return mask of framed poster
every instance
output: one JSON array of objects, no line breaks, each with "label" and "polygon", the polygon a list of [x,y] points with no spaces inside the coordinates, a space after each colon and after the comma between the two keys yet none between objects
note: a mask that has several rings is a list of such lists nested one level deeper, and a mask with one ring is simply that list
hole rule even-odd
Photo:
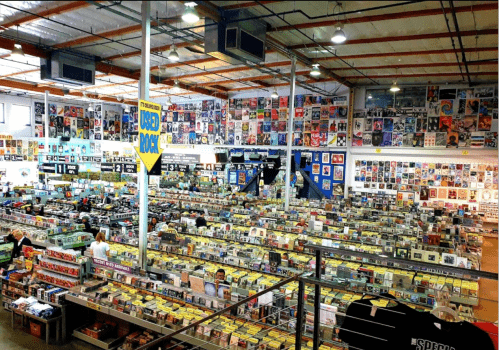
[{"label": "framed poster", "polygon": [[322,175],[325,176],[330,176],[331,174],[331,166],[329,165],[323,165],[322,168]]},{"label": "framed poster", "polygon": [[344,167],[342,166],[334,166],[334,173],[333,180],[338,181],[343,181],[344,171]]},{"label": "framed poster", "polygon": [[330,156],[328,152],[323,152],[322,155],[322,163],[326,164],[330,164],[329,163]]},{"label": "framed poster", "polygon": [[320,174],[320,164],[312,164],[312,174],[315,174],[313,175],[318,174],[316,175]]},{"label": "framed poster", "polygon": [[342,154],[333,154],[331,158],[331,164],[338,164],[343,165],[344,163],[344,155]]}]

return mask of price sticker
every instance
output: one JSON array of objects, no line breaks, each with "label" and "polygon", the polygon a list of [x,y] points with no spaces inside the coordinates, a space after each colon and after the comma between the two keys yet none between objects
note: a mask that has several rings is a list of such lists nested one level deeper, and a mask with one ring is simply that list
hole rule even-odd
[{"label": "price sticker", "polygon": [[376,148],[378,149],[375,149],[375,153],[381,153],[381,149],[380,148]]},{"label": "price sticker", "polygon": [[463,150],[462,153],[462,155],[469,155],[469,151],[467,150]]},{"label": "price sticker", "polygon": [[93,309],[97,311],[100,311],[101,310],[101,306],[97,304],[91,302],[87,302],[87,307]]}]

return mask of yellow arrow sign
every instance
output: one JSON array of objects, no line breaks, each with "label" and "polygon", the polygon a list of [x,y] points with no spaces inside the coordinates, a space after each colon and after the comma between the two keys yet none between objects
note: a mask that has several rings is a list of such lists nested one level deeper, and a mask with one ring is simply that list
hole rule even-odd
[{"label": "yellow arrow sign", "polygon": [[146,167],[149,172],[153,167],[162,153],[163,149],[160,148],[160,139],[161,125],[160,121],[161,111],[161,106],[162,105],[143,100],[139,100],[139,125],[138,129],[139,135],[138,134],[139,145],[135,150]]}]

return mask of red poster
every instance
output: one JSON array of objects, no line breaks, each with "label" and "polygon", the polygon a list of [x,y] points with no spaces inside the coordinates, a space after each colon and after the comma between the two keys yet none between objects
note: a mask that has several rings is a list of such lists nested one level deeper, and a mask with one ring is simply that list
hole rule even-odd
[{"label": "red poster", "polygon": [[320,147],[320,133],[316,132],[313,132],[311,135],[311,142],[310,146],[313,147]]},{"label": "red poster", "polygon": [[278,114],[278,110],[276,109],[272,109],[271,112],[271,119],[274,120],[278,120],[279,118]]},{"label": "red poster", "polygon": [[304,114],[304,109],[302,108],[296,108],[295,111],[295,117],[298,118],[303,118]]}]

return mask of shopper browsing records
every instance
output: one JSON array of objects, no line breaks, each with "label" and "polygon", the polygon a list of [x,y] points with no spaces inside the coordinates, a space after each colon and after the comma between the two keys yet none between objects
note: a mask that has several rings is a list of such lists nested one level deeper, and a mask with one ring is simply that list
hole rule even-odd
[{"label": "shopper browsing records", "polygon": [[33,215],[34,213],[32,205],[28,205],[25,209],[25,213],[29,215]]},{"label": "shopper browsing records", "polygon": [[158,223],[158,221],[156,217],[153,217],[148,225],[148,232],[152,232],[156,230],[156,226]]},{"label": "shopper browsing records", "polygon": [[102,193],[101,197],[103,205],[104,204],[111,204],[111,198],[108,196],[104,196]]},{"label": "shopper browsing records", "polygon": [[14,246],[15,251],[13,251],[13,256],[15,257],[19,257],[22,250],[23,246],[32,246],[32,243],[28,237],[26,237],[26,232],[22,233],[18,232],[13,234],[15,235],[14,236],[17,240],[17,246],[18,247]]},{"label": "shopper browsing records", "polygon": [[203,213],[201,213],[199,217],[196,220],[196,227],[198,228],[203,227],[207,227],[207,222],[205,218],[204,217],[205,214]]},{"label": "shopper browsing records", "polygon": [[301,218],[299,222],[295,225],[301,227],[306,227],[304,228],[308,227],[308,224],[306,222],[305,218]]},{"label": "shopper browsing records", "polygon": [[44,207],[41,203],[41,197],[36,197],[36,207],[35,211],[37,215],[44,216]]},{"label": "shopper browsing records", "polygon": [[96,237],[95,236],[96,241],[91,243],[90,248],[90,252],[92,257],[99,259],[105,260],[107,261],[110,254],[110,250],[109,246],[105,241],[105,235],[103,232],[99,232]]},{"label": "shopper browsing records", "polygon": [[221,268],[219,269],[218,269],[215,276],[215,279],[218,283],[227,284],[229,283],[225,280],[226,275],[225,272],[225,270]]}]

